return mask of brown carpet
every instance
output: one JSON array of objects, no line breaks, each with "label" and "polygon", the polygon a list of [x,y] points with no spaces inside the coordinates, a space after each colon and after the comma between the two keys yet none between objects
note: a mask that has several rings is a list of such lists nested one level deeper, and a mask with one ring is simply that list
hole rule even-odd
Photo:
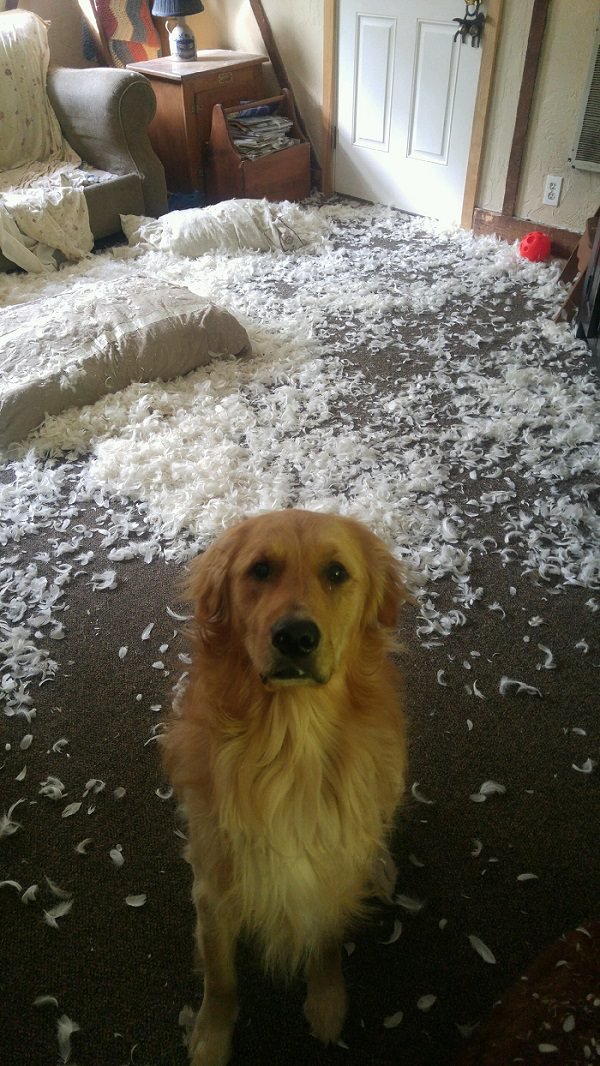
[{"label": "brown carpet", "polygon": [[[496,536],[498,550],[470,551],[471,584],[486,591],[448,636],[419,634],[419,606],[407,607],[401,624],[410,726],[410,792],[394,844],[403,903],[381,909],[371,927],[349,932],[345,963],[351,1007],[341,1046],[324,1050],[310,1037],[301,1014],[302,983],[282,987],[263,978],[246,948],[241,946],[242,1011],[235,1037],[234,1066],[303,1066],[307,1064],[449,1066],[497,1000],[556,938],[598,915],[600,875],[598,770],[600,647],[597,576],[586,585],[558,585],[557,577],[527,571],[525,542],[514,538],[514,555],[501,555],[507,508],[526,507],[536,489],[535,469],[528,480],[514,473],[514,450],[488,488],[516,479],[516,500],[481,511],[471,524],[478,537]],[[20,827],[0,838],[0,880],[14,883],[0,886],[0,1060],[7,1066],[49,1066],[62,1060],[82,1066],[183,1066],[186,1060],[178,1018],[184,1005],[198,1005],[202,987],[193,974],[190,874],[183,860],[173,801],[164,795],[155,739],[186,649],[180,622],[167,612],[186,613],[176,590],[183,566],[160,559],[116,561],[107,554],[122,542],[106,533],[126,504],[69,498],[71,481],[65,481],[60,521],[34,522],[31,531],[16,532],[12,517],[3,513],[1,570],[8,589],[10,570],[36,564],[39,576],[55,577],[60,561],[53,549],[81,526],[97,573],[114,569],[117,587],[94,592],[88,565],[65,589],[64,639],[46,642],[58,664],[54,678],[28,687],[36,717],[0,716],[0,807]],[[401,360],[387,349],[395,310],[380,310],[381,343],[345,348],[340,374],[359,367],[374,396],[414,382],[417,421],[419,377],[428,378],[427,349],[411,347],[411,332],[435,340],[444,321],[445,307],[418,309],[418,319],[402,327],[406,350]],[[514,348],[525,320],[548,313],[554,298],[517,273],[497,295],[492,281],[486,301],[465,299],[448,358],[462,359],[466,335],[501,313],[509,326],[501,343]],[[584,349],[560,357],[560,345],[539,350],[558,391],[568,381],[590,390]],[[468,1058],[468,1063],[536,1063],[546,1018],[532,1012],[529,1034],[519,1046],[521,1058]],[[447,493],[462,506],[479,488],[449,453]],[[574,501],[599,498],[593,476],[566,472],[559,491]],[[412,280],[425,286],[436,281],[438,267],[423,252],[433,239],[424,233]],[[331,344],[350,332],[350,316],[340,312],[320,325],[320,339]],[[556,1009],[580,1019],[588,989],[575,983]],[[447,577],[435,583],[437,609],[454,610],[457,585]],[[371,246],[383,275],[394,238],[373,230]],[[360,435],[366,411],[349,395],[344,415]],[[5,655],[16,626],[37,624],[17,617],[11,590],[12,620],[0,633]],[[540,688],[541,696],[500,686],[502,676]],[[549,1052],[544,1058],[564,1065],[587,1062],[581,1047],[568,1058]],[[483,344],[480,373],[495,374],[492,351]],[[501,783],[507,790],[473,801],[487,781]],[[16,478],[18,465],[6,461],[0,489]],[[59,1020],[80,1028],[59,1043]],[[453,424],[447,404],[440,406],[439,429]],[[10,694],[10,662],[2,668],[5,694]],[[78,460],[57,458],[75,478]],[[125,898],[144,894],[145,904],[132,908]],[[543,669],[546,651],[551,648],[555,669]],[[343,226],[334,237],[343,252]],[[390,942],[398,919],[403,932]],[[294,295],[281,286],[282,303]],[[456,389],[469,391],[464,375]],[[147,534],[140,511],[140,539]]]}]

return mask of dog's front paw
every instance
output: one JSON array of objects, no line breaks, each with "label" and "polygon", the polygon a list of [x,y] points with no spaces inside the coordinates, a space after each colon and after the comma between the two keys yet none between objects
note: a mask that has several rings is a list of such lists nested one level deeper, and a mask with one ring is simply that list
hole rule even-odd
[{"label": "dog's front paw", "polygon": [[343,982],[337,982],[325,988],[313,993],[309,990],[304,1006],[304,1013],[314,1036],[325,1044],[335,1044],[339,1039],[345,1019],[347,1010],[347,999],[345,987]]},{"label": "dog's front paw", "polygon": [[232,1026],[222,1027],[208,1024],[201,1011],[198,1015],[190,1041],[190,1066],[227,1066],[231,1056],[232,1044]]}]

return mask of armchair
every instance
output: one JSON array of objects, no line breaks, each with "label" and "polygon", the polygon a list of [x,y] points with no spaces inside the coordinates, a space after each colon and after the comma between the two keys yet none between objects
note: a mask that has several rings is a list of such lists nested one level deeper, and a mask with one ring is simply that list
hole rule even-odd
[{"label": "armchair", "polygon": [[[60,127],[52,141],[52,150],[31,155],[30,160],[38,167],[54,160],[73,160],[76,152],[82,163],[103,172],[102,181],[83,187],[91,234],[95,240],[121,232],[120,215],[130,213],[158,216],[167,210],[167,192],[163,166],[151,146],[146,130],[157,108],[154,93],[148,81],[141,74],[113,68],[56,68],[48,71],[44,26],[40,69],[49,107],[50,122]],[[15,66],[15,85],[0,80],[0,111],[16,124],[21,121],[28,88],[23,86],[24,71],[36,68],[22,65],[19,71]],[[27,20],[36,20],[36,36],[40,37],[40,20],[29,12],[17,11],[0,15],[0,45],[8,47],[28,36],[30,26]],[[11,160],[5,151],[0,164],[0,204],[14,173],[16,181],[21,181],[22,158]],[[15,264],[0,252],[0,270],[14,269]],[[29,100],[36,115],[41,113],[34,86]]]}]

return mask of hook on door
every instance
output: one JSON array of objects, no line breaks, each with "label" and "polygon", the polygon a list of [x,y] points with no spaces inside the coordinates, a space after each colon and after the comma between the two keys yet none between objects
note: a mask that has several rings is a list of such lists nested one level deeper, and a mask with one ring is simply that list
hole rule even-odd
[{"label": "hook on door", "polygon": [[466,0],[465,7],[465,15],[461,18],[456,18],[452,20],[460,25],[454,36],[455,42],[460,35],[463,45],[470,36],[472,47],[479,47],[486,16],[484,12],[480,11],[482,0],[476,0],[470,3]]}]

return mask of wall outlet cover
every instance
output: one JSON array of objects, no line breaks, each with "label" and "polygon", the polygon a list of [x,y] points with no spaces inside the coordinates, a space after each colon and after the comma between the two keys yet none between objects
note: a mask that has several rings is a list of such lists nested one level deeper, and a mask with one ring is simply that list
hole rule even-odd
[{"label": "wall outlet cover", "polygon": [[562,187],[563,178],[558,176],[547,175],[544,191],[543,203],[547,205],[556,207],[559,204]]}]

